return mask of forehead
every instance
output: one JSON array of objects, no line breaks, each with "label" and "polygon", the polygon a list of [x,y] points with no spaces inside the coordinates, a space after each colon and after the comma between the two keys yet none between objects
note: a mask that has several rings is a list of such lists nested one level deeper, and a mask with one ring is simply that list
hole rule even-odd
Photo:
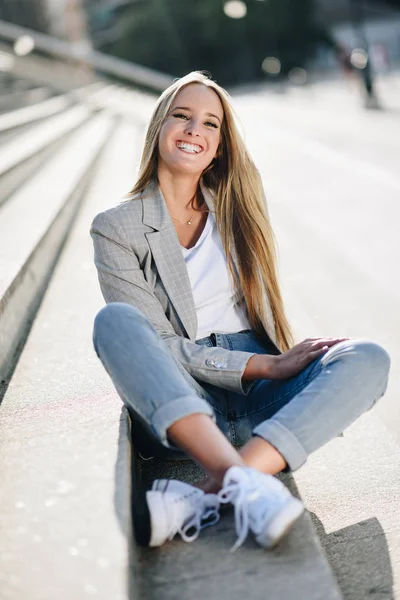
[{"label": "forehead", "polygon": [[188,85],[178,92],[171,106],[171,108],[178,106],[190,108],[202,108],[206,112],[212,113],[219,117],[222,120],[224,113],[220,99],[216,92],[210,88],[202,84],[195,83]]}]

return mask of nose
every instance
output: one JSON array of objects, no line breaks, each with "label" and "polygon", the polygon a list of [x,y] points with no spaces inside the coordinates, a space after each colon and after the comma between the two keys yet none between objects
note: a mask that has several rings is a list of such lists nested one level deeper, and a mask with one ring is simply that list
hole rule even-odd
[{"label": "nose", "polygon": [[187,135],[196,137],[200,135],[199,133],[200,127],[197,121],[193,119],[189,119],[191,120],[188,120],[185,128],[185,132]]}]

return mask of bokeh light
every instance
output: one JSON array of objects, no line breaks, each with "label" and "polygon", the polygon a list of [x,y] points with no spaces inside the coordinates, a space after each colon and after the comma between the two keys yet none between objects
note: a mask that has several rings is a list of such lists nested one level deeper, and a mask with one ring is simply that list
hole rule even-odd
[{"label": "bokeh light", "polygon": [[243,1],[239,0],[228,0],[224,5],[224,11],[227,16],[234,19],[239,19],[245,17],[247,13],[247,6]]},{"label": "bokeh light", "polygon": [[356,68],[359,69],[365,69],[366,66],[368,62],[368,56],[367,52],[363,49],[359,48],[355,48],[351,54],[350,60],[352,65]]},{"label": "bokeh light", "polygon": [[288,74],[288,78],[293,84],[298,85],[304,85],[307,81],[307,72],[304,68],[300,67],[295,67],[291,69],[290,70]]},{"label": "bokeh light", "polygon": [[279,59],[275,57],[269,56],[264,59],[261,66],[263,71],[269,75],[274,76],[278,76],[281,71],[281,63]]},{"label": "bokeh light", "polygon": [[25,35],[18,37],[14,44],[14,51],[16,55],[21,56],[26,56],[34,49],[35,45],[34,39],[28,35]]}]

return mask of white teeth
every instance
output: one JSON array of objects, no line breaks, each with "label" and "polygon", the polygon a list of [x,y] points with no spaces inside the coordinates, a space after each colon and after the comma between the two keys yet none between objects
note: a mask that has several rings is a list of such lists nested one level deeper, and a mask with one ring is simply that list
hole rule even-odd
[{"label": "white teeth", "polygon": [[195,153],[199,153],[202,149],[199,145],[186,143],[184,142],[179,142],[176,144],[178,148],[187,151],[185,152]]}]

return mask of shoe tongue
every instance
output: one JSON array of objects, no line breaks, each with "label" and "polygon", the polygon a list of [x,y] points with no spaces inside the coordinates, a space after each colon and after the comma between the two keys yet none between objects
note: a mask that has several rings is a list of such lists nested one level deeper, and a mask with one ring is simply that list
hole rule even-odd
[{"label": "shoe tongue", "polygon": [[241,484],[245,482],[250,480],[249,474],[249,469],[245,467],[234,466],[229,468],[225,474],[223,482],[223,487],[230,483],[236,483]]}]

